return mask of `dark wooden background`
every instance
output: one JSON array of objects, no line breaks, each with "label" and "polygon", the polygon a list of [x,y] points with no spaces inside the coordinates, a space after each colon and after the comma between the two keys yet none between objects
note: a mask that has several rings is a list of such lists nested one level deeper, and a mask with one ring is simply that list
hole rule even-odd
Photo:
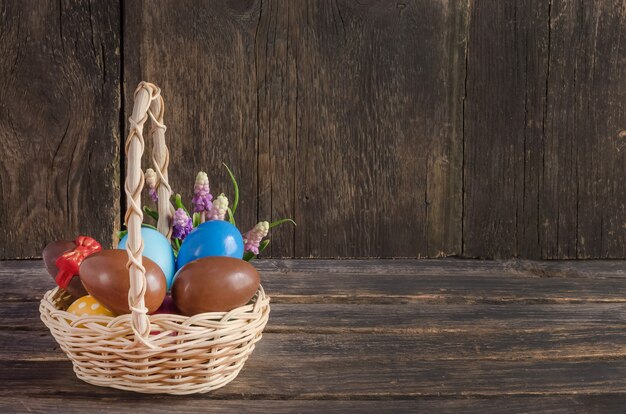
[{"label": "dark wooden background", "polygon": [[449,255],[492,258],[626,258],[626,1],[495,0],[351,1],[0,1],[0,258],[36,257],[47,242],[85,232],[110,245],[121,220],[120,176],[124,166],[120,153],[135,86],[142,78],[161,85],[166,102],[166,123],[172,158],[171,179],[174,189],[189,199],[196,170],[208,170],[214,191],[231,192],[221,161],[228,163],[239,178],[243,197],[238,222],[245,229],[259,219],[294,218],[300,226],[274,231],[270,254],[276,257],[433,257]]}]

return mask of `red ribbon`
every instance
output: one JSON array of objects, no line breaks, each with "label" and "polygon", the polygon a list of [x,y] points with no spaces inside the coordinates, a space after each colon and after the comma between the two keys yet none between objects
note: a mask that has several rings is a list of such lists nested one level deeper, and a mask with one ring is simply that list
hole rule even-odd
[{"label": "red ribbon", "polygon": [[87,236],[80,236],[73,242],[77,245],[74,250],[65,253],[57,259],[55,263],[58,269],[59,269],[55,279],[57,284],[61,287],[66,289],[73,276],[78,274],[80,265],[85,258],[90,255],[103,249],[102,246],[94,239]]}]

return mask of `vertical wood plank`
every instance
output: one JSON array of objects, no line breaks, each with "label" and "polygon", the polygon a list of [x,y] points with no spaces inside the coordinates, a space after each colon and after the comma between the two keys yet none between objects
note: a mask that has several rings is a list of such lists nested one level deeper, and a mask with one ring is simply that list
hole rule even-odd
[{"label": "vertical wood plank", "polygon": [[542,202],[545,243],[542,247],[542,255],[547,258],[626,258],[626,131],[626,78],[623,71],[626,66],[626,2],[602,1],[586,3],[552,0],[551,12],[549,80],[545,154],[545,181]]},{"label": "vertical wood plank", "polygon": [[[174,193],[180,193],[186,205],[190,208],[195,176],[200,169],[208,173],[213,197],[224,191],[232,203],[232,186],[222,162],[227,163],[233,170],[239,182],[241,195],[240,205],[236,214],[239,227],[244,231],[255,223],[257,215],[257,111],[254,48],[254,39],[259,13],[259,4],[248,1],[217,2],[195,1],[180,2],[172,0],[159,2],[157,6],[151,1],[124,2],[124,78],[125,110],[127,116],[132,108],[132,94],[140,80],[148,80],[161,87],[165,103],[166,141],[170,151],[170,181]],[[151,166],[151,161],[145,156],[144,169]],[[151,152],[151,143],[146,142],[147,154]],[[149,198],[145,194],[143,198],[149,206]]]},{"label": "vertical wood plank", "polygon": [[260,115],[259,199],[261,212],[274,218],[292,215],[299,224],[293,235],[277,236],[272,252],[274,256],[323,257],[402,257],[435,256],[459,253],[461,226],[461,183],[462,83],[464,79],[464,47],[467,5],[464,1],[385,3],[362,4],[344,1],[314,1],[298,3],[263,1],[256,46]]},{"label": "vertical wood plank", "polygon": [[118,1],[92,1],[32,2],[6,1],[0,4],[0,225],[0,259],[38,257],[46,243],[58,239],[72,239],[79,234],[92,235],[109,248],[119,221],[119,146],[120,12]]},{"label": "vertical wood plank", "polygon": [[[298,135],[297,116],[299,74],[298,69],[298,44],[300,26],[305,24],[303,17],[307,6],[303,3],[270,0],[260,2],[260,11],[255,36],[255,76],[257,80],[258,130],[259,145],[258,158],[258,203],[259,219],[271,221],[283,218],[295,218],[295,175],[297,168]],[[296,231],[300,234],[302,222],[297,230],[286,224],[270,232],[271,243],[265,255],[282,257],[295,255],[294,248]]]},{"label": "vertical wood plank", "polygon": [[622,74],[624,65],[625,7],[606,1],[589,3],[533,0],[521,2],[474,2],[471,15],[464,141],[464,256],[493,258],[514,257],[555,259],[578,258],[622,258],[626,256],[626,192],[622,191],[626,180],[625,117],[626,82]]},{"label": "vertical wood plank", "polygon": [[466,95],[464,117],[464,255],[474,257],[506,257],[525,256],[536,257],[540,255],[540,215],[538,200],[542,192],[543,132],[545,125],[545,98],[548,55],[549,15],[548,1],[542,0],[472,2],[468,49]]}]

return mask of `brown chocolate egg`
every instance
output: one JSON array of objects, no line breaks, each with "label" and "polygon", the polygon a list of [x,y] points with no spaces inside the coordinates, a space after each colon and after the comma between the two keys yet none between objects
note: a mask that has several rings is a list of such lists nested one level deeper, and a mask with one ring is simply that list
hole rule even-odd
[{"label": "brown chocolate egg", "polygon": [[[80,279],[87,290],[97,301],[116,314],[125,314],[130,313],[128,302],[128,295],[130,284],[130,279],[127,267],[128,257],[126,250],[115,249],[98,251],[84,259],[79,269]],[[162,303],[166,293],[166,281],[164,273],[158,265],[144,256],[142,262],[146,270],[146,289],[144,300],[149,313],[156,311]]]},{"label": "brown chocolate egg", "polygon": [[[42,252],[43,260],[49,274],[54,278],[56,278],[58,271],[56,264],[56,260],[65,253],[74,249],[76,246],[73,241],[60,240],[48,244]],[[65,290],[75,297],[82,297],[88,294],[85,289],[78,276],[79,275],[73,276]]]},{"label": "brown chocolate egg", "polygon": [[183,314],[189,316],[206,312],[225,312],[248,303],[260,286],[260,277],[256,269],[249,263],[243,260],[229,257],[205,257],[190,262],[181,268],[175,277],[172,289],[172,296],[179,311]]}]

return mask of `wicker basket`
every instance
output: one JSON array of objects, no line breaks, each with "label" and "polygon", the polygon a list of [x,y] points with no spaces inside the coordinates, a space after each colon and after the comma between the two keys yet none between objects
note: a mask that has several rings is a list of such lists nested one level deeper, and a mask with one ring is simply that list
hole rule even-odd
[{"label": "wicker basket", "polygon": [[140,230],[143,219],[140,197],[144,182],[141,161],[144,145],[142,130],[148,116],[152,121],[151,134],[154,140],[153,161],[158,180],[159,210],[158,230],[169,238],[171,234],[170,224],[173,208],[169,201],[171,192],[168,182],[167,171],[169,155],[165,142],[165,126],[163,122],[164,105],[158,87],[142,81],[135,92],[135,101],[132,115],[129,119],[131,127],[126,143],[127,169],[125,188],[127,199],[126,223],[129,231],[126,249],[129,257],[128,267],[130,280],[129,303],[133,313],[116,317],[96,316],[76,316],[65,311],[73,299],[60,287],[49,291],[44,296],[40,305],[41,318],[72,363],[77,377],[91,384],[145,393],[189,394],[206,392],[223,386],[235,378],[260,339],[270,313],[269,300],[262,287],[248,304],[228,312],[205,313],[190,317],[168,314],[148,315],[144,304],[145,278],[142,262],[143,243]]}]

